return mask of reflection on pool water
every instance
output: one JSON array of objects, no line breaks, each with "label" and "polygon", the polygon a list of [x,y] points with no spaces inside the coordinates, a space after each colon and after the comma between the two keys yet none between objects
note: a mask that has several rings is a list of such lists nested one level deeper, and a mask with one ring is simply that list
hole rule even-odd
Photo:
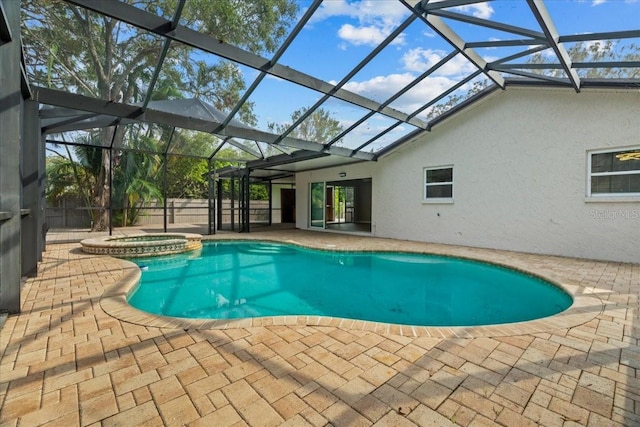
[{"label": "reflection on pool water", "polygon": [[562,289],[541,279],[505,268],[474,261],[422,254],[322,251],[281,244],[242,241],[205,243],[200,256],[180,255],[132,260],[146,267],[139,286],[129,299],[129,303],[139,309],[156,314],[176,317],[222,319],[291,315],[325,316],[410,325],[433,326],[465,326],[507,323],[536,319],[561,312],[572,304],[572,298]]}]

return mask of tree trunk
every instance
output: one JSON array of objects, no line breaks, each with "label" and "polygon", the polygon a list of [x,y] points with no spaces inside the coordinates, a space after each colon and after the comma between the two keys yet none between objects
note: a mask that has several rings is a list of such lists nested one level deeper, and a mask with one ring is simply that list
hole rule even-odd
[{"label": "tree trunk", "polygon": [[[109,198],[110,188],[109,186],[110,182],[109,178],[111,173],[110,167],[109,150],[103,148],[101,165],[96,185],[94,206],[97,207],[97,212],[93,215],[94,219],[92,231],[106,231],[109,227],[109,216],[108,207],[110,202]],[[103,138],[107,139],[112,132],[112,129],[106,129]]]},{"label": "tree trunk", "polygon": [[[96,183],[96,188],[93,194],[95,194],[94,205],[97,209],[95,212],[93,224],[91,231],[104,231],[109,229],[109,206],[112,202],[109,198],[110,189],[111,163],[110,158],[111,150],[102,148],[102,159]],[[100,145],[104,147],[109,147],[113,138],[113,128],[110,127],[100,130]]]},{"label": "tree trunk", "polygon": [[123,212],[122,227],[126,227],[127,226],[128,214],[128,197],[126,194],[123,201]]}]

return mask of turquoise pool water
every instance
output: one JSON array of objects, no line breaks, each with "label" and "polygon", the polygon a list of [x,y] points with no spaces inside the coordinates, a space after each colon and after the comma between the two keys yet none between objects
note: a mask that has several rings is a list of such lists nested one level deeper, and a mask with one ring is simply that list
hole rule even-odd
[{"label": "turquoise pool water", "polygon": [[191,254],[132,260],[143,267],[141,283],[128,302],[135,307],[155,314],[178,317],[226,319],[288,315],[316,315],[410,325],[439,326],[488,325],[529,320],[553,315],[571,306],[572,298],[560,288],[535,277],[488,264],[454,258],[418,254],[367,252],[331,252],[301,248],[291,245],[242,241],[238,242],[207,242],[198,256]]}]

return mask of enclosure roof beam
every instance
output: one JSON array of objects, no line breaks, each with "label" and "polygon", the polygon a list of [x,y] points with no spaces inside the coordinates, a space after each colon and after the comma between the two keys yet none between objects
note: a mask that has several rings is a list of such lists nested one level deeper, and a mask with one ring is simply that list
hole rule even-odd
[{"label": "enclosure roof beam", "polygon": [[542,45],[547,46],[547,42],[544,40],[528,38],[528,39],[497,40],[482,41],[470,42],[465,42],[465,47],[470,48],[489,48],[500,47],[523,46],[531,46]]},{"label": "enclosure roof beam", "polygon": [[541,51],[545,50],[549,47],[545,46],[536,46],[521,52],[516,53],[502,58],[494,62],[488,63],[488,67],[492,68],[497,64],[502,64],[509,61],[534,54]]},{"label": "enclosure roof beam", "polygon": [[[443,0],[436,2],[429,2],[429,0],[422,0],[421,4],[422,8],[426,11],[430,11],[442,9],[447,8],[463,6],[467,5],[474,4],[482,2],[478,0]],[[493,1],[491,0],[484,0],[487,1]]]},{"label": "enclosure roof beam", "polygon": [[176,127],[172,127],[171,130],[166,146],[163,153],[164,156],[167,156],[169,152],[172,141],[173,143],[175,132],[176,134]]},{"label": "enclosure roof beam", "polygon": [[258,183],[271,182],[275,180],[293,177],[295,174],[294,172],[284,171],[276,171],[281,173],[273,175],[262,177],[257,177],[253,176],[251,177],[252,183]]},{"label": "enclosure roof beam", "polygon": [[[405,0],[400,1],[414,13],[419,15],[423,21],[427,23],[432,29],[448,42],[463,55],[483,73],[496,84],[500,87],[504,89],[504,79],[498,72],[488,69],[486,61],[473,49],[466,47],[463,39],[440,18],[431,13],[427,13],[423,11],[420,2],[414,8]],[[410,115],[412,118],[416,115]]]},{"label": "enclosure roof beam", "polygon": [[572,61],[566,49],[559,41],[559,34],[544,4],[541,0],[526,0],[529,6],[539,24],[542,29],[549,44],[554,51],[575,91],[580,92],[580,78],[575,70],[571,66]]},{"label": "enclosure roof beam", "polygon": [[[430,107],[434,105],[438,102],[443,99],[450,94],[454,92],[459,88],[481,74],[479,70],[462,80],[457,83],[442,93],[411,114],[415,115],[419,114]],[[428,130],[432,129],[430,123]]]},{"label": "enclosure roof beam", "polygon": [[[382,105],[387,105],[393,102],[418,84],[452,59],[459,53],[455,49],[415,79],[409,84],[385,101]],[[372,111],[367,114],[344,130],[331,141],[324,145],[330,146],[337,142],[347,134],[360,125],[376,113]]]},{"label": "enclosure roof beam", "polygon": [[[313,4],[308,7],[304,14],[290,33],[278,50],[271,59],[270,64],[273,67],[302,30],[306,24],[321,4],[323,0],[314,0]],[[230,112],[227,117],[222,123],[222,127],[226,126],[235,116],[258,86],[267,75],[266,71],[262,70],[260,73],[250,86],[245,92],[241,98]]]},{"label": "enclosure roof beam", "polygon": [[571,82],[565,78],[561,78],[557,77],[547,76],[543,74],[538,74],[518,69],[505,69],[504,72],[525,77],[532,79],[543,80],[547,82],[551,82],[561,86],[572,86]]},{"label": "enclosure roof beam", "polygon": [[65,120],[48,125],[42,126],[41,131],[44,133],[58,133],[68,131],[83,129],[78,123],[79,122],[99,116],[99,114],[95,113],[88,113]]},{"label": "enclosure roof beam", "polygon": [[71,141],[62,141],[55,139],[50,138],[46,138],[44,142],[48,144],[63,145],[71,146],[84,147],[91,147],[103,149],[108,149],[108,147],[100,146],[102,145],[89,144],[79,143]]},{"label": "enclosure roof beam", "polygon": [[433,10],[428,12],[428,15],[436,15],[440,17],[445,18],[480,26],[493,29],[539,40],[544,41],[546,36],[543,33],[512,25],[501,23],[486,19],[479,18],[469,15],[453,12],[441,10]]},{"label": "enclosure roof beam", "polygon": [[[174,30],[170,30],[170,21],[122,2],[104,2],[88,0],[65,0],[65,1],[110,17],[145,30],[171,39],[233,61],[254,69],[258,70],[325,94],[331,93],[334,97],[369,110],[377,110],[381,107],[379,103],[365,97],[341,88],[336,90],[335,85],[299,71],[279,64],[271,64],[271,61],[252,53],[186,27],[178,25]],[[389,107],[380,109],[380,113],[392,118],[413,124],[418,127],[426,127],[426,123],[419,119],[410,117],[406,114]]]},{"label": "enclosure roof beam", "polygon": [[[92,144],[87,144],[79,143],[71,141],[61,141],[53,139],[47,138],[44,143],[51,144],[64,145],[80,147],[91,147],[109,150],[109,148],[103,146]],[[117,147],[116,149],[120,151],[131,152],[139,153],[149,155],[157,155],[158,152],[149,150],[127,147]],[[203,159],[207,158],[204,156],[200,156],[188,154],[179,154],[180,158]],[[219,159],[225,161],[236,161],[233,159]],[[176,154],[167,153],[166,156],[175,156]]]},{"label": "enclosure roof beam", "polygon": [[258,159],[263,158],[262,154],[250,148],[245,146],[241,143],[237,141],[236,141],[232,138],[231,138],[227,140],[228,144],[229,144],[245,152]]},{"label": "enclosure roof beam", "polygon": [[[318,101],[303,114],[287,129],[282,133],[282,137],[286,136],[290,133],[313,113],[318,108],[338,90],[344,86],[348,82],[374,58],[411,24],[414,22],[417,16],[412,14],[400,25],[381,42],[361,61],[335,85],[335,89],[321,97]],[[386,105],[380,104],[379,109],[386,107]]]},{"label": "enclosure roof beam", "polygon": [[[139,115],[139,107],[125,104],[102,100],[42,87],[34,87],[34,99],[41,103],[112,116],[120,120],[134,117],[138,122],[153,123],[195,130],[210,133],[219,127],[220,122],[213,120],[206,120],[158,110],[148,109],[141,115]],[[251,128],[231,125],[215,135],[235,137],[250,140],[255,140],[273,144],[278,137],[277,135]],[[282,145],[300,149],[322,152],[327,149],[324,145],[319,143],[295,138],[287,137],[282,141]],[[374,155],[370,153],[358,153],[354,156],[351,149],[339,147],[331,147],[326,151],[330,154],[346,157],[354,157],[364,160],[374,160]]]},{"label": "enclosure roof beam", "polygon": [[363,149],[371,144],[383,136],[390,132],[397,127],[403,123],[401,122],[396,122],[396,123],[388,127],[362,144],[354,150],[354,153],[359,151]]},{"label": "enclosure roof beam", "polygon": [[[640,61],[602,61],[598,62],[576,62],[572,64],[572,67],[577,69],[594,68],[640,68]],[[509,64],[501,64],[492,66],[493,69],[505,71],[511,69],[564,69],[564,65],[559,63],[539,64],[517,63],[511,63]]]},{"label": "enclosure roof beam", "polygon": [[80,112],[90,112],[113,117],[124,118],[128,118],[138,114],[139,107],[115,102],[111,101],[103,100],[43,87],[33,86],[34,96],[34,100],[40,103],[59,107]]},{"label": "enclosure roof beam", "polygon": [[623,39],[630,38],[640,38],[640,30],[630,30],[626,31],[607,32],[593,33],[575,34],[573,35],[559,36],[558,43],[573,42],[587,41],[604,40]]},{"label": "enclosure roof beam", "polygon": [[[169,49],[171,43],[171,39],[165,37],[163,47],[150,82],[148,88],[142,107],[143,112],[147,107],[152,98],[153,92],[162,67]],[[170,27],[172,30],[176,28],[179,22],[186,0],[179,0]]]},{"label": "enclosure roof beam", "polygon": [[[406,93],[413,87],[433,73],[456,56],[459,53],[455,50],[443,58],[408,85],[391,97],[384,103],[391,103]],[[402,122],[395,122],[395,123],[371,138],[355,149],[354,153],[358,152],[379,139],[402,124]],[[443,96],[447,95],[451,92],[446,92]],[[478,71],[474,76],[480,74]],[[457,90],[460,86],[456,86]],[[412,115],[416,115],[415,111]]]},{"label": "enclosure roof beam", "polygon": [[253,169],[262,169],[294,163],[305,160],[309,160],[329,156],[325,153],[304,150],[300,150],[288,155],[288,154],[273,156],[266,159],[247,161],[247,167]]},{"label": "enclosure roof beam", "polygon": [[[495,91],[499,89],[499,87],[495,85],[491,85],[471,97],[466,99],[440,115],[436,118],[430,121],[430,128],[431,128],[447,118],[452,116]],[[406,135],[383,149],[376,154],[378,158],[396,149],[400,146],[412,142],[426,133],[418,129]],[[506,79],[505,84],[512,82]]]}]

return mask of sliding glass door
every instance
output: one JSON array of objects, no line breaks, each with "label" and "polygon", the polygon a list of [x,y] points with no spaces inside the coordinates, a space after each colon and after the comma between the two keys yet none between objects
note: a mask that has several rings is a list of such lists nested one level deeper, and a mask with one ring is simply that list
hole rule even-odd
[{"label": "sliding glass door", "polygon": [[312,227],[324,228],[325,218],[325,186],[324,182],[318,182],[314,183],[311,183],[310,190],[311,197],[310,198],[311,209],[310,210],[311,214],[310,221],[311,228]]}]

